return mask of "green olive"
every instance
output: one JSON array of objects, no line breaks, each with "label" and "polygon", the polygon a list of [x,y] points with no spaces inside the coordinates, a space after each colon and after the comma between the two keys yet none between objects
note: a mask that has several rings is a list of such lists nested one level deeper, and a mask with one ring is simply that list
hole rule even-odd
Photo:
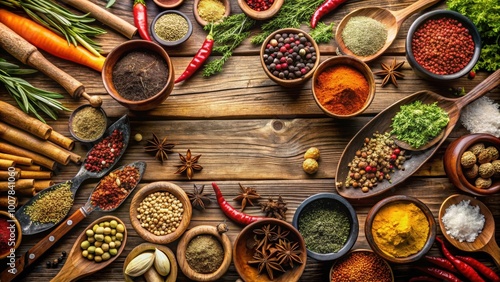
[{"label": "green olive", "polygon": [[114,229],[117,227],[118,223],[116,220],[111,220],[110,223],[110,227]]},{"label": "green olive", "polygon": [[101,256],[104,252],[102,248],[101,247],[97,247],[95,250],[95,255],[97,256]]},{"label": "green olive", "polygon": [[87,252],[88,250],[89,254],[93,254],[95,252],[96,248],[95,246],[90,246],[89,248],[88,246]]},{"label": "green olive", "polygon": [[101,249],[105,252],[107,252],[108,251],[110,247],[109,248],[109,244],[105,243],[103,243],[101,247]]},{"label": "green olive", "polygon": [[103,243],[102,241],[96,241],[94,244],[95,247],[101,247]]},{"label": "green olive", "polygon": [[101,226],[97,228],[95,232],[97,234],[103,234],[104,232],[104,227]]},{"label": "green olive", "polygon": [[110,253],[109,252],[105,252],[102,256],[102,259],[105,261],[110,259],[111,257]]},{"label": "green olive", "polygon": [[89,251],[86,250],[82,251],[82,255],[83,257],[87,257],[89,253],[87,252]]},{"label": "green olive", "polygon": [[111,235],[114,235],[112,236],[116,235],[117,232],[116,229],[112,229],[111,231]]},{"label": "green olive", "polygon": [[97,256],[97,254],[94,258],[94,261],[99,263],[100,262],[103,260],[101,256]]},{"label": "green olive", "polygon": [[114,236],[116,236],[116,240],[118,241],[122,241],[123,239],[123,233],[118,233]]},{"label": "green olive", "polygon": [[112,248],[109,250],[109,254],[113,256],[117,255],[117,251],[118,252],[116,248]]},{"label": "green olive", "polygon": [[94,255],[92,254],[88,254],[87,259],[89,260],[93,260],[94,259]]},{"label": "green olive", "polygon": [[105,227],[103,232],[106,236],[107,235],[111,234],[111,228],[109,227]]},{"label": "green olive", "polygon": [[96,234],[94,237],[96,241],[100,242],[104,241],[104,235],[102,234]]},{"label": "green olive", "polygon": [[92,228],[93,231],[95,232],[99,226],[98,224],[95,224]]},{"label": "green olive", "polygon": [[116,241],[114,242],[117,249],[118,248],[121,246],[121,241]]},{"label": "green olive", "polygon": [[110,222],[106,221],[105,221],[103,226],[105,227],[109,227],[110,226]]},{"label": "green olive", "polygon": [[112,249],[116,248],[116,246],[115,242],[110,242],[109,244],[109,248]]},{"label": "green olive", "polygon": [[89,243],[93,244],[95,242],[95,238],[92,236],[93,237],[89,237],[88,236],[87,241],[89,241]]},{"label": "green olive", "polygon": [[109,236],[105,236],[104,238],[104,242],[110,244],[108,243],[112,242],[112,238]]},{"label": "green olive", "polygon": [[94,235],[94,231],[92,229],[88,229],[86,232],[86,234],[88,237],[92,237]]},{"label": "green olive", "polygon": [[118,224],[116,227],[117,232],[119,233],[123,233],[125,230],[125,228],[123,224]]},{"label": "green olive", "polygon": [[90,242],[86,240],[87,241],[83,241],[81,244],[81,249],[86,250],[90,247]]}]

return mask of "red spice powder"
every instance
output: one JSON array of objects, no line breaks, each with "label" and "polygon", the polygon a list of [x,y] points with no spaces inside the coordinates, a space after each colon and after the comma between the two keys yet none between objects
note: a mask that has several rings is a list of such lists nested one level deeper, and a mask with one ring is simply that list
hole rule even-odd
[{"label": "red spice powder", "polygon": [[11,225],[7,222],[7,219],[1,216],[0,221],[0,254],[4,254],[9,251],[11,247],[8,245],[10,236],[10,230],[7,228]]},{"label": "red spice powder", "polygon": [[119,206],[137,184],[140,176],[138,169],[132,166],[127,166],[121,170],[113,172],[103,178],[99,184],[95,189],[91,196],[91,204],[104,210],[110,210]]}]

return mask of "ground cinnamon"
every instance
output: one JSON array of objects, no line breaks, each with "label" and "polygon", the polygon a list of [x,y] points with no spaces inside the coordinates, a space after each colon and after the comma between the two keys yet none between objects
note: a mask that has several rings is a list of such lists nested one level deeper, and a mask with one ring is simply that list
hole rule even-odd
[{"label": "ground cinnamon", "polygon": [[347,65],[340,65],[327,68],[316,78],[314,89],[317,99],[324,108],[333,113],[339,115],[348,115],[357,112],[364,106],[369,94],[369,87],[367,79],[356,69]]}]

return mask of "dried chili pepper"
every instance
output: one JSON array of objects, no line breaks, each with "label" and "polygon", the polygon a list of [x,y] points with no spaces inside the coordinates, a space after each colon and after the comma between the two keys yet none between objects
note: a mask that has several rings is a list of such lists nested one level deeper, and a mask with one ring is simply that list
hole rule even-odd
[{"label": "dried chili pepper", "polygon": [[457,258],[471,266],[473,268],[480,273],[493,282],[500,282],[500,277],[490,268],[479,261],[471,257],[460,256],[456,256],[456,259]]},{"label": "dried chili pepper", "polygon": [[202,46],[197,52],[183,73],[176,79],[174,83],[177,83],[183,81],[188,78],[192,76],[203,64],[207,60],[211,53],[214,43],[213,34],[211,29],[205,40],[202,45]]},{"label": "dried chili pepper", "polygon": [[216,183],[212,183],[212,186],[216,195],[216,198],[218,203],[225,215],[238,224],[247,225],[254,222],[266,218],[261,216],[251,216],[237,210],[228,203],[223,196],[221,191],[219,187],[218,187]]},{"label": "dried chili pepper", "polygon": [[151,36],[150,38],[149,30],[146,5],[144,0],[134,0],[133,8],[133,12],[134,24],[135,26],[138,30],[140,37],[145,40],[152,41]]},{"label": "dried chili pepper", "polygon": [[458,259],[453,255],[450,252],[446,247],[443,240],[441,238],[437,237],[436,236],[436,241],[437,241],[441,244],[441,248],[444,255],[455,267],[459,272],[460,273],[471,281],[480,282],[484,282],[484,281],[474,269],[466,263]]},{"label": "dried chili pepper", "polygon": [[453,274],[444,270],[438,268],[430,267],[416,267],[417,269],[430,275],[436,278],[449,282],[461,282],[461,280]]},{"label": "dried chili pepper", "polygon": [[318,7],[312,16],[310,22],[311,28],[315,28],[317,24],[322,17],[336,8],[341,4],[345,2],[347,0],[326,0],[325,2]]},{"label": "dried chili pepper", "polygon": [[448,259],[440,257],[429,256],[425,256],[425,259],[429,262],[434,264],[448,271],[452,272],[457,273],[457,271],[455,267],[453,265]]}]

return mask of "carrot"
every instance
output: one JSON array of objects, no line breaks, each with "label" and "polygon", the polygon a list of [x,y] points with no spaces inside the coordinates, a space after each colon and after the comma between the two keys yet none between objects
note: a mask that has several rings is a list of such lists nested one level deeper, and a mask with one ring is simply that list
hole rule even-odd
[{"label": "carrot", "polygon": [[0,21],[29,42],[39,48],[55,56],[80,64],[84,65],[100,72],[102,70],[105,59],[103,56],[95,56],[83,47],[70,44],[63,38],[50,30],[29,19],[23,17],[3,9],[0,9]]}]

